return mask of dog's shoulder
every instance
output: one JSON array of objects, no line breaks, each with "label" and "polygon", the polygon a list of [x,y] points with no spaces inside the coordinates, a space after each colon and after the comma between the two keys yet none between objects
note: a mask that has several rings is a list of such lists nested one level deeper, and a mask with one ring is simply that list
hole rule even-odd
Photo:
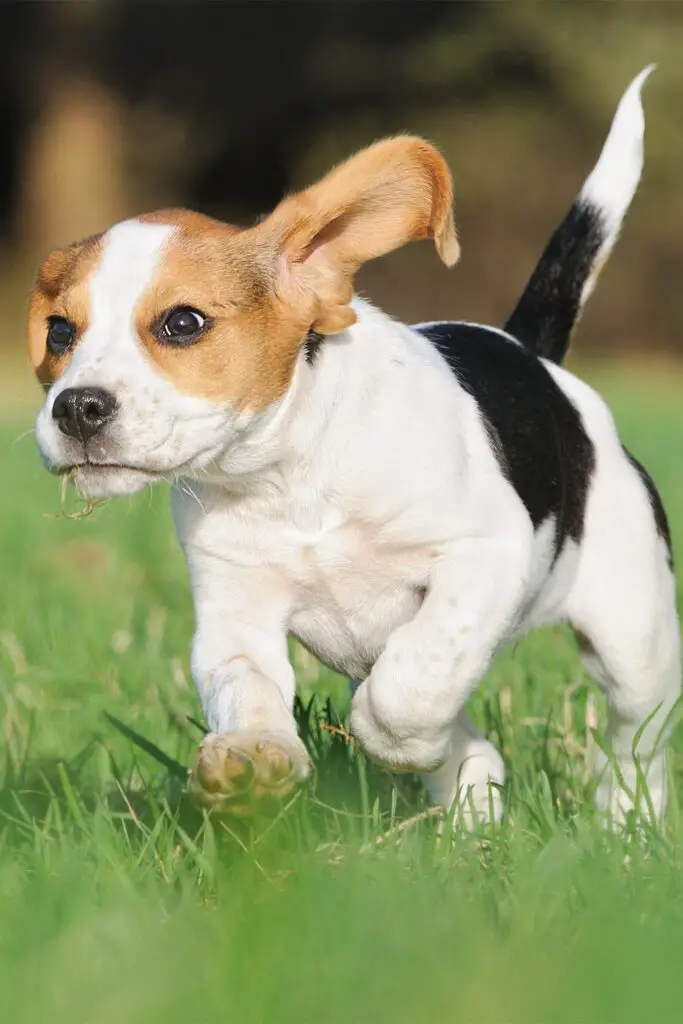
[{"label": "dog's shoulder", "polygon": [[556,539],[558,552],[567,537],[577,541],[582,537],[586,498],[595,462],[594,446],[585,429],[580,412],[558,384],[543,362],[505,331],[473,323],[440,321],[416,325],[413,329],[431,342],[445,360],[460,386],[476,400],[485,427],[501,468],[524,504],[536,528],[553,516],[556,524]]}]

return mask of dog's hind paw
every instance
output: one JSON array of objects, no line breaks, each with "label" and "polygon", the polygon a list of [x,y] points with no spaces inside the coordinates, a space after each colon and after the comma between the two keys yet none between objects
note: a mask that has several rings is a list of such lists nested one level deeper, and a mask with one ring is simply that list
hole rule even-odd
[{"label": "dog's hind paw", "polygon": [[256,806],[280,801],[294,790],[310,772],[310,761],[304,745],[296,738],[283,733],[242,731],[227,733],[209,733],[198,748],[190,775],[189,793],[207,809],[243,816],[250,814]]}]

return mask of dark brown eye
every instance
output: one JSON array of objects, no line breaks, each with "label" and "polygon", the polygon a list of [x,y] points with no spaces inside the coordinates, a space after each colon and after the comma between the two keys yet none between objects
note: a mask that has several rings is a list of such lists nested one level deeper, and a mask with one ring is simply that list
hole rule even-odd
[{"label": "dark brown eye", "polygon": [[62,317],[56,316],[50,316],[48,319],[48,327],[46,343],[48,349],[52,354],[60,356],[66,353],[70,348],[76,335],[76,329],[69,321]]},{"label": "dark brown eye", "polygon": [[199,338],[209,324],[208,318],[198,311],[189,307],[178,307],[167,312],[162,318],[155,332],[158,340],[164,343],[180,345],[193,343]]}]

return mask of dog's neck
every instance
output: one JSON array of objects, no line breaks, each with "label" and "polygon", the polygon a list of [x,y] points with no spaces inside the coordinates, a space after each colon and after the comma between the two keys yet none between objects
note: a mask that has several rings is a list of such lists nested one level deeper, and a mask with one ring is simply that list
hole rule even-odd
[{"label": "dog's neck", "polygon": [[315,340],[317,350],[312,359],[310,345],[302,348],[289,388],[283,397],[257,416],[246,415],[238,423],[237,437],[201,479],[238,493],[251,492],[265,486],[287,487],[293,481],[323,470],[331,435],[347,428],[376,401],[383,384],[382,368],[385,358],[386,339],[408,329],[362,299],[355,298],[352,303],[359,319],[353,326],[338,334]]}]

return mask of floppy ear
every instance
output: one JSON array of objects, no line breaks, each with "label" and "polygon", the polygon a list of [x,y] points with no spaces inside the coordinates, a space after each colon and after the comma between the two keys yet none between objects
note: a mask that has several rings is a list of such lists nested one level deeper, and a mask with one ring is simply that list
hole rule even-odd
[{"label": "floppy ear", "polygon": [[75,242],[65,248],[57,249],[51,252],[43,261],[38,272],[36,286],[48,296],[56,295],[66,282],[70,273],[81,255],[89,249],[93,248],[102,239],[102,234],[96,234]]},{"label": "floppy ear", "polygon": [[284,200],[262,225],[274,232],[279,255],[278,284],[280,289],[311,290],[317,297],[314,328],[322,333],[336,333],[353,323],[357,317],[348,304],[352,296],[353,275],[362,264],[414,240],[432,238],[441,259],[449,267],[460,257],[452,213],[453,194],[451,176],[445,160],[432,145],[419,137],[405,136],[380,141],[347,160],[313,186]]},{"label": "floppy ear", "polygon": [[30,359],[38,378],[45,388],[52,380],[51,361],[46,349],[47,317],[57,296],[68,283],[73,270],[80,256],[99,242],[101,235],[95,235],[72,244],[68,248],[54,250],[45,258],[40,267],[31,294],[28,310],[27,345]]},{"label": "floppy ear", "polygon": [[50,253],[42,262],[31,293],[28,311],[27,340],[28,353],[34,369],[41,383],[46,387],[50,380],[50,371],[46,348],[47,318],[53,302],[58,294],[63,280],[71,261],[71,253],[69,249],[58,249]]}]

